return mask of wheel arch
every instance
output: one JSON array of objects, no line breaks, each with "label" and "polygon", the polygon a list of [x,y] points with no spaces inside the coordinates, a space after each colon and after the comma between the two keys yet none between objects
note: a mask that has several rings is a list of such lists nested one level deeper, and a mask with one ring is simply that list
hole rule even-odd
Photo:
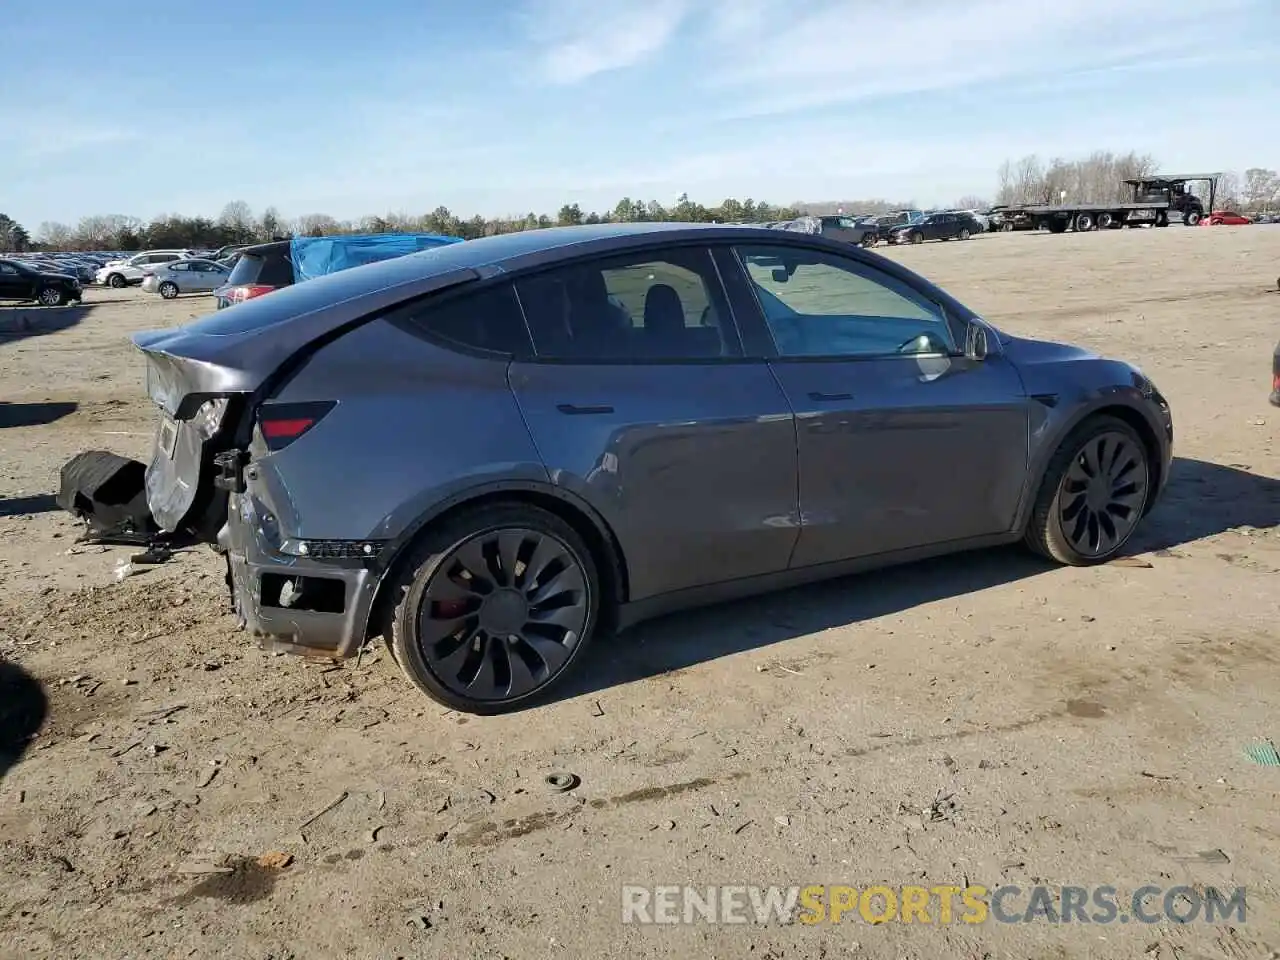
[{"label": "wheel arch", "polygon": [[390,586],[401,571],[414,545],[430,530],[463,512],[494,504],[522,504],[540,508],[564,520],[581,536],[591,553],[604,587],[602,594],[608,601],[600,610],[601,626],[607,630],[614,628],[617,609],[629,598],[629,578],[624,554],[617,536],[602,515],[579,497],[553,485],[497,483],[473,488],[446,499],[421,515],[391,544],[391,551],[380,572],[365,629],[366,639],[379,634],[389,613]]}]

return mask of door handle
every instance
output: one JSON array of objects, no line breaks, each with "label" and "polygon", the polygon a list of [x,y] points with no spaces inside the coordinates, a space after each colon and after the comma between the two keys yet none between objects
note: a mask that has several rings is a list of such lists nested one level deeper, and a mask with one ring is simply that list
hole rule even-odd
[{"label": "door handle", "polygon": [[817,402],[826,402],[847,401],[853,399],[853,395],[848,393],[825,393],[817,391],[813,391],[808,394],[810,400]]},{"label": "door handle", "polygon": [[609,414],[614,412],[613,406],[609,405],[579,405],[567,403],[557,404],[557,410],[562,413],[572,415]]}]

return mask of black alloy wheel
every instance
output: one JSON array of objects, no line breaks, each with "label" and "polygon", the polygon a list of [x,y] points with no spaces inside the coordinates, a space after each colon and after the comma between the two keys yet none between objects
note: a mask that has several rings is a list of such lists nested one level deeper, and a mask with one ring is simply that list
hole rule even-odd
[{"label": "black alloy wheel", "polygon": [[1046,469],[1026,532],[1026,541],[1034,550],[1060,563],[1081,566],[1103,563],[1119,555],[1147,510],[1152,471],[1149,450],[1130,424],[1109,416],[1097,416],[1083,422],[1062,442]]},{"label": "black alloy wheel", "polygon": [[[574,530],[558,518],[535,508],[503,505],[482,511],[476,522],[452,524],[424,543],[425,556],[392,619],[392,648],[395,658],[415,684],[433,698],[456,708],[479,713],[497,713],[540,693],[565,673],[590,638],[596,624],[598,581],[591,555]],[[434,547],[445,539],[450,542],[441,550]]]},{"label": "black alloy wheel", "polygon": [[1129,537],[1141,516],[1147,494],[1148,472],[1145,451],[1122,432],[1107,432],[1090,439],[1080,450],[1064,478],[1059,503],[1059,523],[1070,545],[1084,556],[1102,556],[1116,551]]}]

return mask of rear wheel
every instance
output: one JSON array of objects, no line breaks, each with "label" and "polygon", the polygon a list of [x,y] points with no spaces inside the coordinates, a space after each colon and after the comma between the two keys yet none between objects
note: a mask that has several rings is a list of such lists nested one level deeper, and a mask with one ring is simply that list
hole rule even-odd
[{"label": "rear wheel", "polygon": [[113,273],[108,276],[107,281],[108,285],[112,288],[119,289],[125,287],[127,283],[124,277],[118,273]]},{"label": "rear wheel", "polygon": [[158,289],[159,294],[165,299],[175,299],[179,294],[179,290],[175,283],[168,281],[161,283]]},{"label": "rear wheel", "polygon": [[1108,562],[1123,549],[1144,513],[1149,493],[1150,468],[1148,451],[1138,434],[1124,421],[1108,416],[1096,416],[1085,421],[1069,434],[1052,457],[1042,480],[1025,536],[1026,543],[1036,551],[1065,565],[1082,566]]},{"label": "rear wheel", "polygon": [[568,672],[596,631],[599,609],[599,576],[591,553],[574,528],[555,515],[531,506],[503,504],[466,512],[429,531],[414,548],[394,588],[388,640],[394,657],[412,683],[433,699],[455,709],[482,714],[501,713],[542,694]]},{"label": "rear wheel", "polygon": [[1004,232],[1013,232],[1014,228],[1014,224],[1011,222],[1005,222],[1000,229]]},{"label": "rear wheel", "polygon": [[38,292],[37,297],[38,302],[42,305],[50,307],[60,306],[66,303],[67,297],[64,291],[54,287],[44,287]]},{"label": "rear wheel", "polygon": [[1115,225],[1115,220],[1112,214],[1108,212],[1102,212],[1097,219],[1097,227],[1102,230],[1109,229]]},{"label": "rear wheel", "polygon": [[875,246],[876,242],[876,238],[874,234],[869,233],[864,235],[861,241],[861,246],[865,248],[870,248]]},{"label": "rear wheel", "polygon": [[1093,230],[1095,225],[1094,217],[1088,213],[1081,213],[1076,217],[1074,225],[1077,232],[1088,232]]},{"label": "rear wheel", "polygon": [[959,239],[963,241],[970,239],[970,231],[966,228],[962,228],[959,234]]}]

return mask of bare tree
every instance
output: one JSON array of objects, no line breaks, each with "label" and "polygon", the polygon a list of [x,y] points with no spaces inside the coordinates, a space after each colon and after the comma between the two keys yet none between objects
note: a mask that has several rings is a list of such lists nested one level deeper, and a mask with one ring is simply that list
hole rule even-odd
[{"label": "bare tree", "polygon": [[1267,210],[1280,199],[1280,178],[1275,170],[1255,167],[1246,170],[1242,195],[1243,205],[1254,211]]},{"label": "bare tree", "polygon": [[1237,174],[1233,172],[1224,172],[1216,177],[1214,202],[1217,209],[1235,208],[1240,206],[1240,180]]},{"label": "bare tree", "polygon": [[69,225],[58,222],[47,221],[40,224],[36,234],[36,240],[47,249],[58,250],[67,250],[73,248],[73,230]]},{"label": "bare tree", "polygon": [[1015,168],[1014,177],[1014,190],[1015,202],[1024,203],[1034,202],[1043,195],[1043,169],[1039,157],[1035,155],[1029,155],[1018,161]]},{"label": "bare tree", "polygon": [[218,224],[226,229],[233,238],[232,242],[239,243],[249,242],[256,236],[257,228],[251,209],[245,201],[238,200],[227,203],[224,207],[218,219]]}]

